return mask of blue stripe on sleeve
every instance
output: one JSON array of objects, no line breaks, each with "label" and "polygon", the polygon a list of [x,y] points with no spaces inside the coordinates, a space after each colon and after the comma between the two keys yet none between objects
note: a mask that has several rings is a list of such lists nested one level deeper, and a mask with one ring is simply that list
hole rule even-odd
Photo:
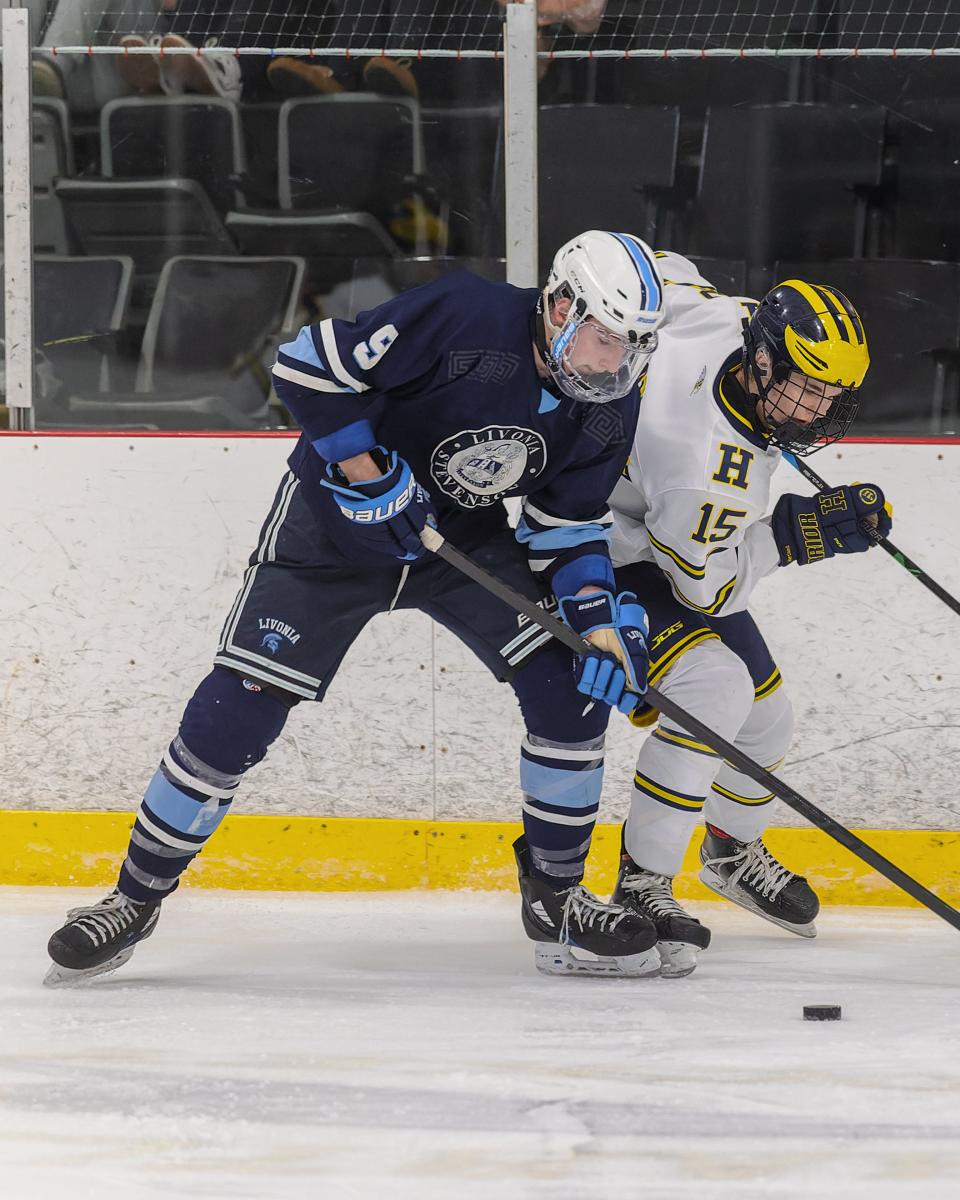
[{"label": "blue stripe on sleeve", "polygon": [[279,345],[279,352],[288,356],[298,363],[317,368],[329,375],[329,368],[317,351],[312,335],[310,326],[303,326],[294,341]]},{"label": "blue stripe on sleeve", "polygon": [[313,440],[312,444],[323,459],[329,462],[339,462],[372,449],[377,443],[372,427],[367,420],[360,420],[323,437]]},{"label": "blue stripe on sleeve", "polygon": [[533,550],[565,550],[585,543],[609,540],[609,530],[603,525],[595,523],[586,523],[578,525],[533,529],[525,516],[519,522],[516,529],[516,539]]}]

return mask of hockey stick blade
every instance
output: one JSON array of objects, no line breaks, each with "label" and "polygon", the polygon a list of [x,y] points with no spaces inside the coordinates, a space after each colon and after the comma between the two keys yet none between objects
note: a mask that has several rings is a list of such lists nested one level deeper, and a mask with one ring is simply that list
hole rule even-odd
[{"label": "hockey stick blade", "polygon": [[[863,520],[860,524],[861,531],[876,544],[880,546],[896,561],[908,571],[922,584],[948,606],[951,610],[960,615],[960,601],[934,580],[918,565],[886,538],[882,536],[873,524]],[[830,486],[803,460],[790,453],[784,453],[782,457],[804,476],[818,491],[829,490]]]},{"label": "hockey stick blade", "polygon": [[[786,805],[869,865],[908,895],[960,932],[960,913],[841,824],[652,686],[643,698],[665,715],[682,726],[735,767],[783,801]],[[479,565],[470,557],[447,542],[437,530],[427,526],[421,533],[421,539],[427,548],[518,612],[526,616],[577,655],[593,648],[589,644],[559,619]]]}]

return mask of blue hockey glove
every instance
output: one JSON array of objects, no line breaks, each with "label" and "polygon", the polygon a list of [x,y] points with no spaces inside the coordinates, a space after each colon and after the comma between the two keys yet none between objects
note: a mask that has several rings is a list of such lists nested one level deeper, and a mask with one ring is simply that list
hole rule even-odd
[{"label": "blue hockey glove", "polygon": [[795,562],[804,565],[832,557],[836,554],[858,553],[868,550],[874,543],[861,527],[862,522],[869,520],[881,536],[886,536],[892,528],[892,509],[878,486],[871,484],[855,484],[819,492],[810,497],[790,494],[781,497],[773,509],[771,526],[780,554],[780,565],[785,566]]},{"label": "blue hockey glove", "polygon": [[427,523],[436,526],[436,513],[429,495],[413,476],[409,465],[394,452],[378,447],[370,453],[385,472],[382,476],[366,481],[348,482],[335,464],[326,466],[323,484],[334,492],[337,506],[342,516],[349,522],[359,542],[369,549],[403,561],[414,561],[426,551],[418,535]]},{"label": "blue hockey glove", "polygon": [[574,666],[578,690],[593,700],[599,700],[626,713],[632,712],[646,690],[649,659],[646,640],[650,628],[646,613],[633,592],[622,592],[616,598],[607,590],[584,595],[559,598],[559,610],[564,620],[574,631],[589,639],[596,649],[578,657]]}]

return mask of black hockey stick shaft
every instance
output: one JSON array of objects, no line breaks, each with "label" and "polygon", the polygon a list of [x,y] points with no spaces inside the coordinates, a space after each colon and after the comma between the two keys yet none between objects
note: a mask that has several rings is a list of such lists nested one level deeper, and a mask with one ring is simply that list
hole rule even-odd
[{"label": "black hockey stick shaft", "polygon": [[[903,891],[960,931],[960,913],[823,811],[652,686],[643,697],[666,716],[686,729],[731,764],[779,798],[788,806],[873,868]],[[561,620],[480,566],[471,558],[445,540],[439,532],[428,526],[422,531],[421,538],[428,549],[518,612],[526,616],[576,654],[594,648]]]},{"label": "black hockey stick shaft", "polygon": [[[916,563],[895,546],[890,540],[880,534],[874,525],[868,521],[862,521],[860,528],[876,544],[880,546],[893,558],[953,611],[960,616],[960,601],[934,580]],[[831,487],[802,459],[786,452],[783,457],[819,490],[827,490]]]}]

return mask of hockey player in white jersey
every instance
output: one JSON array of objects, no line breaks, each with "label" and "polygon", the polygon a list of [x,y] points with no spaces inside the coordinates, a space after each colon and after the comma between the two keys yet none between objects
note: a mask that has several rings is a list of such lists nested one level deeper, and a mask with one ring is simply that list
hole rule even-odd
[{"label": "hockey player in white jersey", "polygon": [[[768,769],[778,768],[791,742],[794,716],[778,670],[747,608],[755,583],[778,568],[866,550],[873,544],[860,527],[865,517],[887,534],[891,517],[879,487],[859,484],[810,496],[784,495],[768,515],[770,484],[783,450],[802,455],[843,437],[853,419],[869,358],[863,326],[852,304],[835,288],[789,279],[757,301],[719,295],[688,260],[674,254],[660,254],[666,317],[648,374],[632,453],[610,501],[616,519],[611,548],[619,586],[641,595],[650,620],[650,683]],[[663,975],[685,975],[694,969],[698,951],[709,945],[709,931],[675,902],[671,886],[698,818],[706,818],[700,878],[709,888],[792,932],[813,938],[819,901],[806,881],[778,862],[762,842],[774,797],[677,725],[662,717],[639,754],[615,900],[656,922]],[[645,707],[634,714],[636,724],[652,724],[658,714]]]}]

